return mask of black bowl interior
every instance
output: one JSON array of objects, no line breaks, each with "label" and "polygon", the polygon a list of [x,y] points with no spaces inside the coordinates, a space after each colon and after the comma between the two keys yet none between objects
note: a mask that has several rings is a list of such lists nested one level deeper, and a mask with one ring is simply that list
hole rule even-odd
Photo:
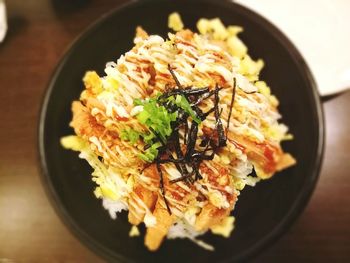
[{"label": "black bowl interior", "polygon": [[[323,146],[323,118],[319,100],[312,77],[303,60],[290,42],[274,27],[258,15],[234,3],[223,1],[185,1],[177,0],[167,1],[158,0],[135,2],[115,10],[88,29],[72,46],[55,71],[43,103],[39,133],[39,142],[41,161],[43,169],[43,181],[58,213],[71,230],[87,245],[101,255],[110,260],[133,262],[222,262],[244,259],[254,254],[269,244],[285,230],[303,209],[312,191],[318,174]],[[61,147],[59,141],[62,136],[74,133],[68,125],[71,118],[70,106],[72,101],[77,99],[83,88],[82,77],[87,70],[97,70],[102,76],[105,62],[114,60],[131,48],[136,26],[141,25],[150,33],[166,36],[168,14],[176,10],[181,14],[186,26],[195,30],[196,21],[202,17],[211,18],[220,17],[226,25],[234,24],[244,26],[244,32],[241,36],[253,58],[263,58],[266,65],[261,76],[272,88],[273,93],[279,98],[283,120],[290,128],[295,137],[293,141],[284,143],[285,150],[292,153],[298,161],[297,165],[276,175],[273,179],[260,183],[254,189],[248,187],[242,192],[234,212],[237,227],[229,239],[207,234],[202,238],[217,248],[214,252],[205,251],[187,240],[166,241],[156,253],[148,252],[144,246],[142,237],[128,238],[130,226],[124,213],[115,222],[102,207],[100,200],[95,199],[93,193],[94,185],[90,178],[91,170],[85,161],[78,158],[77,153],[65,150]]]}]

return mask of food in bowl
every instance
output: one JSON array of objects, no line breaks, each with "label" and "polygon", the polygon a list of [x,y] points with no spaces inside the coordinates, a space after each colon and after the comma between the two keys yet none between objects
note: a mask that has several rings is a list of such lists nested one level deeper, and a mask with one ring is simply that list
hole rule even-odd
[{"label": "food in bowl", "polygon": [[136,31],[135,46],[114,62],[108,62],[105,69],[105,76],[100,76],[94,71],[87,71],[83,79],[85,88],[80,95],[80,99],[72,103],[73,118],[70,124],[76,133],[62,138],[61,143],[66,148],[80,152],[79,157],[87,160],[93,169],[92,178],[96,185],[94,195],[99,198],[114,220],[122,210],[128,210],[128,219],[131,224],[130,236],[139,236],[138,226],[143,223],[146,227],[145,244],[149,250],[154,251],[158,249],[165,238],[188,238],[206,249],[213,250],[213,246],[197,238],[208,231],[228,238],[234,226],[234,218],[231,214],[241,192],[246,185],[253,187],[259,181],[272,177],[276,172],[295,164],[295,159],[281,148],[281,141],[291,139],[287,126],[279,122],[278,101],[266,83],[258,78],[264,64],[262,60],[253,60],[247,53],[248,49],[238,37],[243,28],[236,26],[225,27],[219,19],[200,19],[197,24],[199,34],[185,28],[179,15],[174,13],[169,16],[169,27],[173,29],[166,39],[156,35],[150,35],[139,26]]}]

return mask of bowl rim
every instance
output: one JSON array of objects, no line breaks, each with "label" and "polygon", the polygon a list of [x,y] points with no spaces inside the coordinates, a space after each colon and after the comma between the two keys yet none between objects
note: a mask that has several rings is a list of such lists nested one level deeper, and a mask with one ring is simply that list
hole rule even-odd
[{"label": "bowl rim", "polygon": [[[281,236],[287,232],[305,208],[309,201],[317,182],[321,168],[324,154],[325,130],[325,124],[323,108],[314,78],[306,62],[301,54],[290,40],[273,24],[266,18],[252,10],[242,5],[232,1],[226,0],[222,1],[208,0],[190,0],[193,2],[205,2],[223,7],[239,9],[240,14],[248,16],[275,37],[285,48],[292,56],[297,66],[304,75],[304,80],[308,82],[311,87],[310,93],[314,100],[315,114],[319,123],[318,132],[318,140],[317,149],[315,157],[315,165],[310,177],[306,180],[292,206],[280,222],[273,228],[271,232],[261,239],[255,244],[246,250],[236,256],[234,256],[224,262],[238,261],[250,259],[258,255],[270,244],[274,244]],[[85,231],[72,219],[62,203],[49,176],[44,139],[47,108],[56,81],[70,56],[83,41],[89,36],[90,32],[98,28],[111,16],[126,8],[133,8],[146,2],[156,2],[160,0],[132,0],[123,4],[117,6],[94,21],[76,37],[66,49],[51,76],[48,83],[47,88],[42,97],[41,106],[39,112],[39,122],[37,128],[37,154],[38,162],[40,167],[39,172],[41,182],[51,205],[60,219],[73,235],[87,247],[101,257],[109,261],[116,260],[123,262],[133,262],[133,261],[100,244]]]}]

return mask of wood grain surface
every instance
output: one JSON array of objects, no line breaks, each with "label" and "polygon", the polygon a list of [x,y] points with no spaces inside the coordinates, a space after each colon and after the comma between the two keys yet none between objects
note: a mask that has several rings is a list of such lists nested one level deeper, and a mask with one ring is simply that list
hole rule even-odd
[{"label": "wood grain surface", "polygon": [[[39,172],[37,152],[37,127],[40,103],[50,77],[58,61],[73,40],[90,24],[104,13],[123,2],[119,0],[88,1],[82,0],[38,0],[34,1],[8,0],[7,5],[9,29],[5,42],[0,44],[0,140],[1,144],[0,157],[0,262],[104,262],[100,258],[80,243],[61,222],[51,207],[39,178]],[[350,92],[331,98],[324,102],[326,121],[326,148],[323,167],[316,189],[306,209],[294,225],[279,241],[252,261],[257,262],[350,262],[350,160],[349,156],[350,142]]]}]

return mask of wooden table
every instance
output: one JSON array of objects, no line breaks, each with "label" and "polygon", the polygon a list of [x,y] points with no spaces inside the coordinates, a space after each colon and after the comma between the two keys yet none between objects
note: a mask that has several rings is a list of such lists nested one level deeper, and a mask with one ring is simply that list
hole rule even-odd
[{"label": "wooden table", "polygon": [[[41,99],[51,74],[58,61],[73,39],[94,20],[121,2],[114,0],[95,1],[73,0],[39,0],[33,1],[7,0],[9,31],[5,42],[0,45],[0,147],[0,262],[8,262],[2,259],[18,262],[103,262],[99,258],[80,243],[61,222],[49,203],[39,179],[39,171],[37,159],[36,130]],[[348,92],[325,102],[326,128],[326,150],[320,179],[310,202],[302,215],[287,233],[275,244],[257,258],[254,262],[350,262],[350,160],[348,150],[350,146],[350,93]]]}]

